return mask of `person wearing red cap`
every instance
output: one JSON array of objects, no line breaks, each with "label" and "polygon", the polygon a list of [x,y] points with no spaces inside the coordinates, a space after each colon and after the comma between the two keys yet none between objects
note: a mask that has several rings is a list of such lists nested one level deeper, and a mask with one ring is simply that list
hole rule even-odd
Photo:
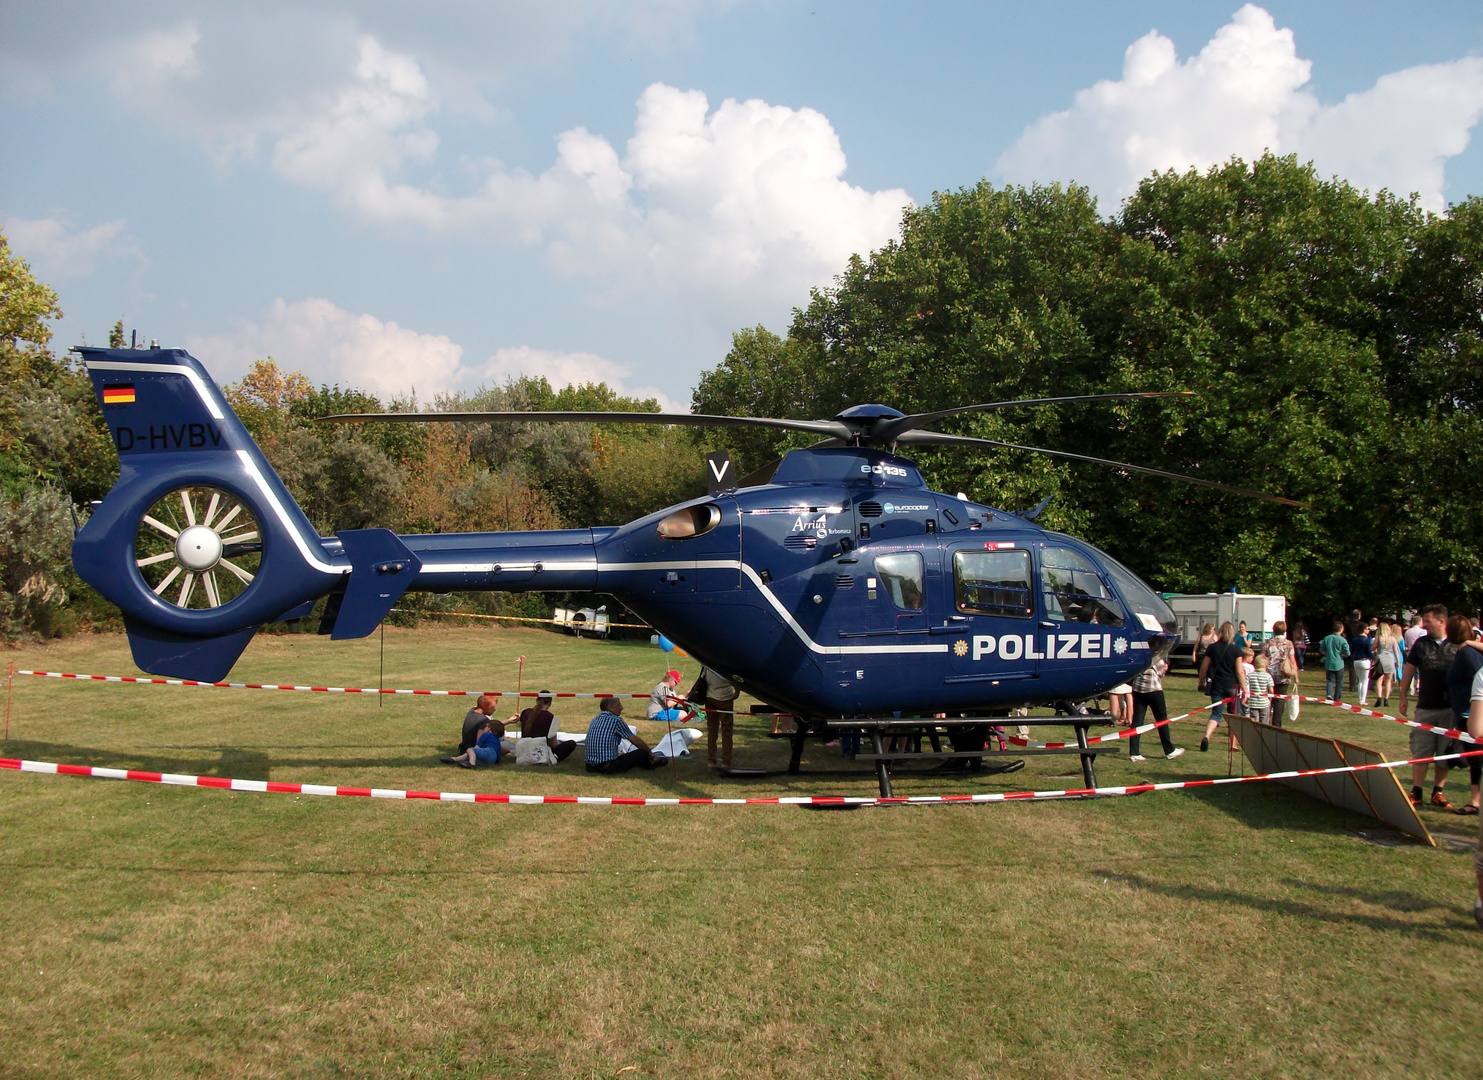
[{"label": "person wearing red cap", "polygon": [[685,698],[676,692],[681,679],[680,671],[670,670],[665,673],[664,680],[654,687],[647,707],[647,719],[661,723],[670,722],[680,722],[687,717],[682,707],[685,703]]}]

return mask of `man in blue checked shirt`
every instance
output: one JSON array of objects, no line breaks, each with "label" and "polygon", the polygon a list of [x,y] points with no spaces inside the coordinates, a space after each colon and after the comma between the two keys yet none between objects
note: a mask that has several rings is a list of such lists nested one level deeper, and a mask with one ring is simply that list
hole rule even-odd
[{"label": "man in blue checked shirt", "polygon": [[[601,700],[601,710],[590,724],[584,744],[584,754],[587,772],[610,774],[625,772],[637,766],[649,769],[659,767],[664,760],[655,756],[643,740],[633,733],[621,718],[622,702],[613,696]],[[638,749],[620,753],[620,746],[625,739]]]}]

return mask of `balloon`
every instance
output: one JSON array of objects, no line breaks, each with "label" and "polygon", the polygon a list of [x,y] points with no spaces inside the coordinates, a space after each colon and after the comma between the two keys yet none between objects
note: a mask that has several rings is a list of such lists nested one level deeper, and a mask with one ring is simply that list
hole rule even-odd
[{"label": "balloon", "polygon": [[660,634],[658,642],[663,652],[668,653],[674,649],[674,644],[668,639]]},{"label": "balloon", "polygon": [[674,647],[674,651],[675,655],[684,658],[689,658],[689,654],[683,650],[678,648],[679,647]]}]

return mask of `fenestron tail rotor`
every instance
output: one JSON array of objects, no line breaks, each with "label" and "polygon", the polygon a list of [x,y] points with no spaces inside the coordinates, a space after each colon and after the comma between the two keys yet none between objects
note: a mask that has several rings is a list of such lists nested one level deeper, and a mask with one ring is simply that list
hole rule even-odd
[{"label": "fenestron tail rotor", "polygon": [[263,547],[262,534],[255,516],[241,497],[222,489],[204,485],[181,488],[160,497],[141,518],[135,540],[135,564],[149,589],[164,602],[182,610],[207,610],[225,606],[240,597],[253,583],[261,561]]}]

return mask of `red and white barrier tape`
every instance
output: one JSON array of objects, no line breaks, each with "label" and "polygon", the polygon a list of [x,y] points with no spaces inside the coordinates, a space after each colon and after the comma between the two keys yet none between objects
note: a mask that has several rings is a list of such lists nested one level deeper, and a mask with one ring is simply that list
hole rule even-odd
[{"label": "red and white barrier tape", "polygon": [[[1163,726],[1187,719],[1200,712],[1210,709],[1217,703],[1213,702],[1180,715],[1136,727],[1122,729],[1116,732],[1087,738],[1087,745],[1133,738],[1136,734],[1140,736]],[[1017,746],[1040,749],[1078,748],[1080,744],[1073,742],[1050,742],[1044,743],[1016,736],[1004,736],[1007,742]],[[997,726],[1008,727],[1014,723],[1012,717]],[[1227,697],[1217,704],[1228,704],[1236,699]],[[1074,718],[1067,717],[1067,724],[1074,723]]]},{"label": "red and white barrier tape", "polygon": [[[105,675],[94,675],[21,669],[13,673],[17,675],[84,681],[260,690],[273,690],[333,693],[432,696],[479,696],[537,698],[540,692],[506,692],[471,690],[400,689],[222,682],[212,682],[154,677],[140,677]],[[558,698],[602,699],[608,697],[623,699],[648,699],[651,693],[558,692],[553,695]]]},{"label": "red and white barrier tape", "polygon": [[854,806],[859,805],[992,803],[1088,796],[1117,796],[1273,780],[1391,769],[1443,760],[1483,756],[1483,749],[1394,762],[1174,782],[1079,789],[919,796],[787,796],[756,798],[676,798],[563,796],[421,791],[375,788],[361,788],[210,777],[52,763],[14,759],[0,759],[0,768],[29,773],[136,781],[177,786],[212,788],[245,792],[516,805],[667,806],[738,805]]},{"label": "red and white barrier tape", "polygon": [[1291,700],[1326,705],[1357,714],[1387,720],[1417,729],[1442,735],[1468,743],[1480,742],[1461,729],[1449,729],[1383,713],[1358,706],[1349,705],[1336,700],[1296,695],[1282,695],[1272,694],[1273,700]]}]

